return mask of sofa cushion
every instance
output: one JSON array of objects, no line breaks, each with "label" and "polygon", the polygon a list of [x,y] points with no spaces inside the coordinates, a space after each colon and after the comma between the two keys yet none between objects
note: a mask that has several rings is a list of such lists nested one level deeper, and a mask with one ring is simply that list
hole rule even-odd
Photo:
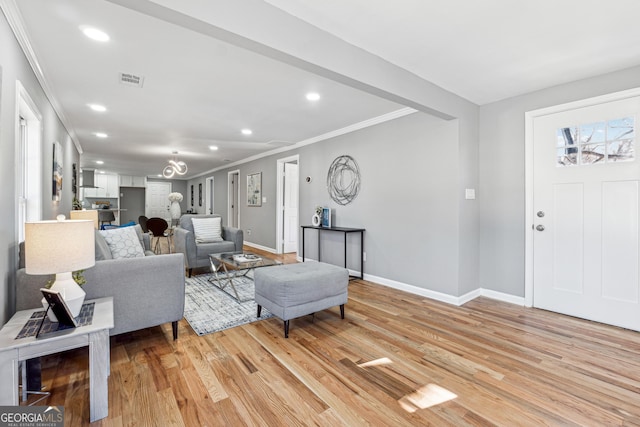
[{"label": "sofa cushion", "polygon": [[100,230],[100,234],[103,236],[109,247],[113,259],[144,257],[145,255],[144,250],[140,242],[138,235],[133,227],[125,227],[123,228],[119,228],[107,230]]},{"label": "sofa cushion", "polygon": [[223,240],[222,235],[221,217],[217,217],[215,218],[193,218],[192,221],[195,237],[195,241],[198,243],[206,243],[219,242]]},{"label": "sofa cushion", "polygon": [[196,245],[196,254],[197,258],[207,258],[211,254],[218,253],[231,252],[235,252],[235,246],[233,242],[225,241],[220,242],[201,244]]},{"label": "sofa cushion", "polygon": [[95,260],[97,261],[113,259],[112,253],[107,242],[104,237],[99,231],[100,230],[95,230]]}]

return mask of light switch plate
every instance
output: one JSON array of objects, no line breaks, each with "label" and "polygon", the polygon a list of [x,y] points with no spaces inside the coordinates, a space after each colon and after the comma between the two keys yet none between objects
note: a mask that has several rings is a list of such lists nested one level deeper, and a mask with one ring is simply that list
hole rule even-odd
[{"label": "light switch plate", "polygon": [[476,198],[475,191],[475,189],[465,189],[465,198],[468,200],[472,200]]}]

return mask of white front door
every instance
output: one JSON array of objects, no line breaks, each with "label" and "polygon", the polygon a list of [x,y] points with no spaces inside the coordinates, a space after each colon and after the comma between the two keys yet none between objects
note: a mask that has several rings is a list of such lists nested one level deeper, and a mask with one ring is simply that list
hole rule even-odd
[{"label": "white front door", "polygon": [[640,96],[533,117],[533,306],[540,308],[640,331],[640,285],[639,214],[640,162],[635,151],[635,132],[640,110]]},{"label": "white front door", "polygon": [[146,202],[145,216],[149,218],[155,217],[164,218],[171,225],[171,217],[169,209],[170,203],[168,199],[168,196],[172,188],[170,182],[154,181],[147,181],[146,192],[145,198]]},{"label": "white front door", "polygon": [[298,163],[284,163],[284,177],[283,218],[284,222],[283,231],[284,253],[297,252],[298,230],[298,188],[299,184],[298,171]]}]

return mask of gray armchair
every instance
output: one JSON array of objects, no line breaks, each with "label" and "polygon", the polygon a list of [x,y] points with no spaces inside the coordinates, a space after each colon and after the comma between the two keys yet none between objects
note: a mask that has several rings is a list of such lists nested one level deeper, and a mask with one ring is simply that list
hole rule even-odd
[{"label": "gray armchair", "polygon": [[215,253],[243,251],[243,231],[240,229],[222,226],[222,235],[223,241],[210,243],[196,243],[194,231],[192,222],[192,218],[208,218],[221,217],[217,214],[205,215],[197,215],[185,214],[180,218],[178,227],[174,231],[173,235],[175,251],[183,253],[190,278],[192,273],[193,268],[210,266],[209,255]]}]

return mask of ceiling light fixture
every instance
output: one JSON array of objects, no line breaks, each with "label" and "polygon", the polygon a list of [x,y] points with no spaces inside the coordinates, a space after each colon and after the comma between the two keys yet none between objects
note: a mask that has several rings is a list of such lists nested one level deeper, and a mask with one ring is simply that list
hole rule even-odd
[{"label": "ceiling light fixture", "polygon": [[186,163],[182,161],[175,160],[178,153],[177,151],[173,151],[174,159],[169,160],[169,164],[163,169],[162,175],[167,179],[171,178],[176,174],[181,175],[185,175],[188,169]]},{"label": "ceiling light fixture", "polygon": [[80,26],[81,31],[88,37],[95,41],[106,42],[110,40],[109,35],[102,31],[96,28],[88,26]]},{"label": "ceiling light fixture", "polygon": [[252,130],[248,129],[242,129],[241,132],[243,135],[251,135],[253,133]]},{"label": "ceiling light fixture", "polygon": [[103,132],[95,132],[94,135],[99,138],[107,138],[108,136],[109,135]]},{"label": "ceiling light fixture", "polygon": [[306,94],[306,99],[310,101],[318,101],[320,98],[320,94],[313,92],[311,92]]},{"label": "ceiling light fixture", "polygon": [[106,111],[106,107],[98,104],[87,104],[93,111],[100,112],[104,112]]},{"label": "ceiling light fixture", "polygon": [[104,161],[100,160],[96,160],[95,163],[100,165],[104,164]]},{"label": "ceiling light fixture", "polygon": [[213,146],[209,146],[209,149],[213,151],[219,150],[218,149],[218,147],[216,146],[211,145]]}]

